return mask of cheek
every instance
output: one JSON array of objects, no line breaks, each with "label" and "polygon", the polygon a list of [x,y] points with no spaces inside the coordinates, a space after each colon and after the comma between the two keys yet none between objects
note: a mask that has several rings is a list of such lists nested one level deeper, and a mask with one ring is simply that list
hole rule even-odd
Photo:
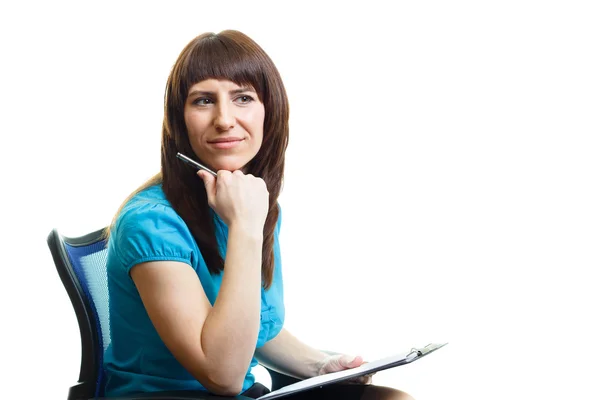
[{"label": "cheek", "polygon": [[187,114],[189,113],[184,113],[184,121],[186,128],[188,132],[189,133],[192,129],[191,117]]},{"label": "cheek", "polygon": [[255,121],[253,125],[253,134],[254,140],[255,140],[258,147],[260,147],[262,143],[264,136],[264,124],[263,120],[259,120],[261,121]]},{"label": "cheek", "polygon": [[264,109],[260,110],[256,110],[256,111],[253,116],[252,120],[253,122],[253,126],[256,132],[261,134],[262,137],[262,135],[264,127],[264,120],[265,114]]},{"label": "cheek", "polygon": [[193,135],[197,136],[202,134],[206,127],[206,123],[203,119],[196,115],[185,115],[184,119],[188,133],[189,135]]}]

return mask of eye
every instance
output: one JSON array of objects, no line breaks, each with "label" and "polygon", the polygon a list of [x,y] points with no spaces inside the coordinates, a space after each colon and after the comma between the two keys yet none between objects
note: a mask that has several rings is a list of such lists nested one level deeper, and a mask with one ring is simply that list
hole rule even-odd
[{"label": "eye", "polygon": [[245,104],[247,104],[255,100],[250,96],[248,95],[242,95],[235,99],[238,103]]},{"label": "eye", "polygon": [[203,97],[205,98],[199,98],[195,100],[194,100],[193,104],[203,106],[205,106],[213,103],[212,99]]}]

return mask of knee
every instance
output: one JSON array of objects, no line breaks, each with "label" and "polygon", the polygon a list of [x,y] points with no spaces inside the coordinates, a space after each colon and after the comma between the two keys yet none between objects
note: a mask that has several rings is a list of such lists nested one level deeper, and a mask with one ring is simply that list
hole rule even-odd
[{"label": "knee", "polygon": [[389,397],[385,397],[386,400],[415,400],[411,395],[405,392],[398,390],[394,390],[394,393],[390,393]]},{"label": "knee", "polygon": [[411,395],[405,392],[401,391],[398,390],[396,395],[397,396],[392,398],[395,400],[415,400]]}]

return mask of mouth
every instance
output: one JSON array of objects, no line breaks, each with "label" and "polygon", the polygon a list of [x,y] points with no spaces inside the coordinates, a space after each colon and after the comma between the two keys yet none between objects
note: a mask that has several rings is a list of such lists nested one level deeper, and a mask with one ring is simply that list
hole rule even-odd
[{"label": "mouth", "polygon": [[235,139],[231,138],[233,139],[223,139],[215,141],[209,142],[208,142],[210,146],[211,146],[218,149],[228,149],[233,148],[239,145],[245,139],[239,139],[235,138]]}]

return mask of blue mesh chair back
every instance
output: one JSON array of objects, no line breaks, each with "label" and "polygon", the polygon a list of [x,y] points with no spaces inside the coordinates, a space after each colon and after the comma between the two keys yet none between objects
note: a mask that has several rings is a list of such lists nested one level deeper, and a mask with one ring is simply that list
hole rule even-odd
[{"label": "blue mesh chair back", "polygon": [[76,313],[80,329],[82,345],[82,357],[79,381],[78,385],[72,387],[69,393],[68,400],[83,399],[102,396],[104,372],[102,364],[104,352],[110,343],[110,336],[108,292],[106,269],[106,242],[103,236],[103,229],[78,238],[68,238],[61,235],[54,229],[48,237],[48,244],[52,253],[59,275],[68,293]]}]

